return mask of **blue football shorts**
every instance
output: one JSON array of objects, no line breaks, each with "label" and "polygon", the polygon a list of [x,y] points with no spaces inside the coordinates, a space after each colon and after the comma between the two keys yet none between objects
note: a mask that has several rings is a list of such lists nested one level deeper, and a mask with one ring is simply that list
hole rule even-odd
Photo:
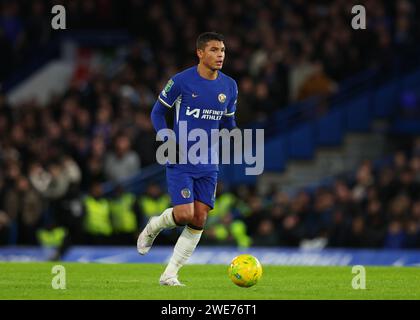
[{"label": "blue football shorts", "polygon": [[214,206],[217,182],[218,172],[216,171],[191,173],[193,172],[188,172],[175,165],[166,165],[166,172],[168,189],[172,202],[172,206],[183,204],[191,203],[196,200],[208,205],[212,210]]}]

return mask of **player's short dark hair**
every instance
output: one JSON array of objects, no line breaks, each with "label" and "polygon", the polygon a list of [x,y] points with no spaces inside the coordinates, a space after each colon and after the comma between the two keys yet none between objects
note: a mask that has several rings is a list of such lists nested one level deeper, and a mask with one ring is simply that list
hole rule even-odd
[{"label": "player's short dark hair", "polygon": [[203,50],[206,46],[208,42],[213,40],[220,41],[224,41],[224,36],[221,34],[214,32],[206,32],[199,35],[196,42],[196,47],[197,49],[201,49]]}]

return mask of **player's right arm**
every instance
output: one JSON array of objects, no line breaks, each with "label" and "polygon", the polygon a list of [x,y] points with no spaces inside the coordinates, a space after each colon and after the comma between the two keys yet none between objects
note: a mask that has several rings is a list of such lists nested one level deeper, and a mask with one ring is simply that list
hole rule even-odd
[{"label": "player's right arm", "polygon": [[179,81],[174,77],[168,81],[165,87],[159,95],[157,100],[154,105],[151,114],[151,119],[153,126],[158,134],[160,130],[168,128],[165,117],[167,111],[173,108],[173,106],[178,98],[179,98],[181,94],[181,90]]}]

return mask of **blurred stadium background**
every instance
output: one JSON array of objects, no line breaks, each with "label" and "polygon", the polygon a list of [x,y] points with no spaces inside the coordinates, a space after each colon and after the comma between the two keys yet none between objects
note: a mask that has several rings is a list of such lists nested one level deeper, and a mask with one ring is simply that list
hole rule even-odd
[{"label": "blurred stadium background", "polygon": [[[85,0],[81,1],[1,0],[0,8],[0,260],[47,260],[129,262],[134,261],[163,262],[170,254],[179,230],[168,231],[159,236],[149,258],[136,257],[135,244],[137,235],[150,216],[159,214],[171,204],[166,191],[164,168],[155,163],[155,135],[150,119],[150,112],[157,96],[171,75],[196,63],[195,40],[199,33],[212,30],[226,35],[227,57],[223,71],[237,80],[239,88],[237,120],[241,128],[265,129],[265,172],[259,176],[244,176],[244,165],[221,166],[216,206],[208,220],[206,230],[192,262],[227,262],[232,256],[225,252],[249,251],[264,254],[262,262],[293,264],[381,264],[420,265],[420,6],[416,0],[316,1],[293,0],[241,1]],[[356,4],[365,5],[367,13],[367,30],[351,29],[351,7]],[[61,3],[66,9],[67,30],[52,30],[51,7]]]}]

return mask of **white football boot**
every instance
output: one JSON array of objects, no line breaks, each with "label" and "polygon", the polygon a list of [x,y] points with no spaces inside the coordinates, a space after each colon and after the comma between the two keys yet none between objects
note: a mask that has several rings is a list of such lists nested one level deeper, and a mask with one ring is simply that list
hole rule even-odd
[{"label": "white football boot", "polygon": [[184,286],[186,285],[182,283],[178,280],[177,276],[167,276],[163,274],[162,274],[159,281],[160,285],[169,286]]},{"label": "white football boot", "polygon": [[154,233],[152,233],[150,222],[153,220],[151,219],[155,219],[158,217],[151,217],[148,222],[146,226],[142,232],[140,234],[137,241],[137,248],[138,252],[142,255],[145,255],[150,250],[155,239],[160,232],[161,230],[158,231]]}]

